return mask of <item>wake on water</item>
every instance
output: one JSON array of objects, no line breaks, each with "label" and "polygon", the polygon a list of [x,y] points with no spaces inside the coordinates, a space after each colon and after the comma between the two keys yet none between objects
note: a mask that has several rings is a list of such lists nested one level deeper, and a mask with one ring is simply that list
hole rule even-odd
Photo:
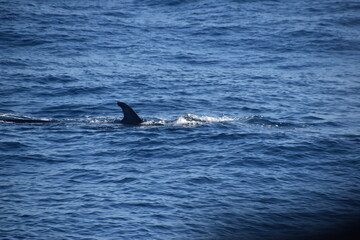
[{"label": "wake on water", "polygon": [[185,114],[187,115],[180,116],[174,123],[175,126],[193,126],[211,123],[223,122],[232,121],[238,120],[234,118],[224,117],[217,117],[203,116],[199,116],[192,114]]},{"label": "wake on water", "polygon": [[[73,124],[119,124],[122,119],[111,119],[105,116],[99,117],[92,117],[88,116],[83,118],[75,119],[66,119],[58,120],[46,118],[36,118],[28,116],[13,114],[0,114],[0,123],[8,123],[13,124],[17,123],[28,124],[39,124],[50,123]],[[174,120],[163,119],[151,120],[146,120],[138,126],[181,126],[185,127],[222,122],[234,121],[239,120],[244,118],[217,117],[205,116],[200,116],[193,114],[186,114],[181,116]]]},{"label": "wake on water", "polygon": [[240,120],[244,120],[248,123],[268,127],[291,126],[291,124],[275,122],[261,116],[247,116],[240,118],[232,118],[225,116],[221,117],[201,116],[193,114],[188,114],[182,115],[174,120],[161,119],[153,120],[147,120],[141,119],[133,109],[125,103],[121,102],[116,102],[122,109],[124,115],[122,119],[109,119],[106,117],[87,117],[79,119],[67,119],[59,120],[43,118],[35,118],[27,116],[23,116],[14,114],[0,114],[0,122],[7,123],[22,123],[33,124],[56,123],[64,124],[75,123],[86,124],[90,123],[101,124],[110,124],[114,123],[119,124],[143,126],[175,126],[188,127],[214,123],[235,121]]},{"label": "wake on water", "polygon": [[[141,127],[192,127],[209,124],[229,122],[243,122],[247,124],[270,128],[284,127],[297,128],[305,127],[303,123],[280,122],[267,117],[256,115],[252,115],[234,118],[225,116],[220,117],[208,116],[203,116],[192,114],[185,114],[173,119],[165,119],[153,118],[153,120],[147,120],[136,126]],[[46,124],[69,125],[80,125],[99,126],[110,125],[118,127],[119,126],[124,126],[119,118],[110,118],[107,116],[99,116],[95,117],[91,116],[86,116],[82,118],[74,119],[66,119],[36,118],[28,116],[13,114],[0,114],[0,124],[26,124],[37,125]]]}]

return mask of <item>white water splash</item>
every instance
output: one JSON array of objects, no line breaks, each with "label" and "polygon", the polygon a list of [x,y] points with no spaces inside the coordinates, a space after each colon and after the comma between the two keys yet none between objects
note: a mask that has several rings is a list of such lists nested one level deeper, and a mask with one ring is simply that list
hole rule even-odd
[{"label": "white water splash", "polygon": [[179,117],[174,123],[175,126],[193,126],[205,124],[210,123],[224,122],[229,121],[233,121],[237,119],[226,117],[216,117],[204,116],[200,116],[192,114],[187,114]]}]

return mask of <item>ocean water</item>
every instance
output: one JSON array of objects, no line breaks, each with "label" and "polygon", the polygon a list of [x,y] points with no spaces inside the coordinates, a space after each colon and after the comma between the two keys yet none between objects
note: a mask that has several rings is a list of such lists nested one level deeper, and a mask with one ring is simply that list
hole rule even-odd
[{"label": "ocean water", "polygon": [[[281,239],[359,239],[360,195],[360,2],[348,0],[305,0],[301,1],[265,0],[204,0],[190,1],[168,0],[77,1],[63,0],[0,0],[0,239],[239,239],[248,240]],[[125,126],[118,123],[123,114],[116,101],[127,102],[148,122],[139,126]],[[32,120],[21,123],[8,122],[9,119]]]}]

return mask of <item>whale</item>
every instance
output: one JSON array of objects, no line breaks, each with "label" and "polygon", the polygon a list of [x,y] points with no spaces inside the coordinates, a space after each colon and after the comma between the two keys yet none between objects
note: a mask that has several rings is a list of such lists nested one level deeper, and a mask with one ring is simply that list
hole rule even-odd
[{"label": "whale", "polygon": [[[117,123],[121,123],[125,125],[138,125],[144,122],[144,120],[138,116],[138,115],[130,106],[123,102],[117,102],[117,105],[121,108],[123,112],[123,116],[122,120],[118,121],[117,122]],[[0,122],[22,123],[56,123],[60,122],[60,121],[52,119],[35,119],[28,117],[22,117],[4,115],[0,117]]]},{"label": "whale", "polygon": [[54,120],[48,120],[32,119],[1,119],[0,121],[6,122],[17,123],[56,123],[60,121]]},{"label": "whale", "polygon": [[121,121],[119,122],[125,125],[138,125],[144,122],[144,120],[138,116],[138,115],[130,106],[123,102],[117,102],[117,105],[122,108],[123,113],[123,117]]},{"label": "whale", "polygon": [[29,117],[23,116],[19,116],[13,115],[13,116],[5,114],[6,115],[2,115],[2,113],[0,117],[0,122],[20,123],[56,123],[60,122],[58,120],[50,119],[36,119]]}]

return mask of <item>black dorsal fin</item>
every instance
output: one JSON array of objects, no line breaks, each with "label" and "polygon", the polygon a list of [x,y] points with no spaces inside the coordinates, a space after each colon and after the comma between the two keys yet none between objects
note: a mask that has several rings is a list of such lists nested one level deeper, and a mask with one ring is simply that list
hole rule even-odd
[{"label": "black dorsal fin", "polygon": [[131,125],[137,125],[142,123],[143,121],[131,107],[126,104],[122,102],[117,102],[118,106],[119,106],[122,108],[124,117],[123,118],[121,121],[121,123]]}]

